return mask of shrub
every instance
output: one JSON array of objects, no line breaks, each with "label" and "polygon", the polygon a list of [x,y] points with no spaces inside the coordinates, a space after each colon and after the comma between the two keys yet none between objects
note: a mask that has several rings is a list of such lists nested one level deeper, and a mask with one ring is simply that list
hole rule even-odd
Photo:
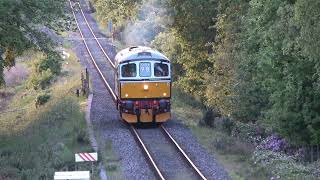
[{"label": "shrub", "polygon": [[49,68],[52,73],[52,74],[57,75],[61,72],[61,63],[60,63],[62,59],[61,59],[60,55],[54,52],[51,52],[47,54],[47,57],[43,59],[38,63],[37,68],[37,72],[41,73],[42,72],[47,71]]},{"label": "shrub", "polygon": [[49,86],[56,75],[60,74],[61,70],[61,59],[60,55],[55,52],[49,52],[46,56],[45,58],[41,58],[35,59],[32,65],[32,69],[31,76],[28,83],[28,87],[35,89],[35,90],[40,89],[44,89],[48,87]]},{"label": "shrub", "polygon": [[234,121],[228,118],[224,117],[217,117],[215,118],[214,119],[214,127],[219,130],[223,132],[226,132],[229,136],[231,133],[232,129],[234,126]]},{"label": "shrub", "polygon": [[42,94],[38,96],[37,95],[36,102],[35,103],[36,107],[40,106],[44,104],[49,100],[51,96],[48,94]]},{"label": "shrub", "polygon": [[44,89],[48,87],[51,83],[51,82],[54,78],[54,76],[51,71],[50,69],[47,70],[38,74],[37,73],[33,73],[30,78],[28,82],[28,87],[31,88],[36,89],[34,90],[40,89]]},{"label": "shrub", "polygon": [[294,157],[286,155],[284,153],[269,151],[271,150],[256,150],[253,155],[252,159],[254,162],[258,167],[262,167],[269,170],[269,171],[274,177],[270,178],[273,179],[316,179],[315,175],[313,173],[313,169],[309,167],[303,165],[295,161]]},{"label": "shrub", "polygon": [[265,134],[264,130],[260,128],[255,124],[249,123],[244,123],[237,121],[235,121],[233,127],[231,131],[231,135],[240,139],[247,142],[256,144],[256,145],[260,143],[261,142],[263,137]]},{"label": "shrub", "polygon": [[261,143],[258,147],[258,148],[263,149],[270,150],[276,152],[284,151],[288,148],[288,144],[285,139],[284,139],[277,135],[273,134],[274,135],[269,136],[261,142]]}]

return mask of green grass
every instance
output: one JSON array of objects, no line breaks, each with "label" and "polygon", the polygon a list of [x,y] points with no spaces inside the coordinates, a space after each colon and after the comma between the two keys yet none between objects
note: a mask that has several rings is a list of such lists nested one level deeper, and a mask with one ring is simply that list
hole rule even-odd
[{"label": "green grass", "polygon": [[174,116],[184,124],[189,127],[202,145],[206,148],[208,152],[212,154],[226,170],[232,178],[237,180],[250,179],[269,179],[265,170],[263,169],[257,169],[251,160],[252,147],[244,142],[242,142],[233,137],[230,137],[227,133],[218,131],[212,128],[204,127],[197,125],[203,116],[203,106],[198,101],[187,94],[183,92],[177,88],[173,88],[172,107],[172,112]]},{"label": "green grass", "polygon": [[[76,98],[74,90],[80,87],[80,75],[81,67],[74,55],[71,51],[72,56],[69,59],[63,62],[63,76],[57,77],[51,87],[45,90],[35,90],[27,89],[25,82],[14,89],[14,96],[5,110],[18,110],[0,115],[0,179],[52,179],[53,175],[55,171],[61,171],[78,169],[79,170],[91,170],[91,164],[85,163],[76,164],[74,161],[74,153],[81,152],[92,152],[86,132],[86,124],[83,109],[86,103],[86,98]],[[35,106],[35,100],[38,94],[49,93],[51,97],[46,104],[37,108]],[[30,58],[37,58],[41,57],[41,53],[33,53]],[[95,173],[92,179],[99,179]],[[98,171],[95,167],[97,173]]]},{"label": "green grass", "polygon": [[100,140],[100,145],[102,148],[103,149],[101,153],[103,162],[104,163],[108,178],[111,179],[115,179],[120,180],[124,179],[121,169],[121,163],[120,159],[117,154],[113,151],[112,142],[109,140],[105,142],[101,142]]}]

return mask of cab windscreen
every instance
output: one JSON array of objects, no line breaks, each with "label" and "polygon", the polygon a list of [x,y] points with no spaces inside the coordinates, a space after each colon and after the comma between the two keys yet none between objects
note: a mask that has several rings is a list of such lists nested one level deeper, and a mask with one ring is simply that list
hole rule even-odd
[{"label": "cab windscreen", "polygon": [[157,77],[161,77],[168,76],[169,74],[169,69],[167,64],[159,63],[155,63],[154,66],[154,76]]},{"label": "cab windscreen", "polygon": [[121,73],[122,77],[136,77],[137,72],[136,68],[136,64],[132,63],[134,64],[127,64],[122,66],[121,69]]}]

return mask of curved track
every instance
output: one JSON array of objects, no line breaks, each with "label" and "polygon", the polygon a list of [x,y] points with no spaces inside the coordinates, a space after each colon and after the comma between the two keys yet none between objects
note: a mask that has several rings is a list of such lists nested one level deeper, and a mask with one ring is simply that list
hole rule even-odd
[{"label": "curved track", "polygon": [[[145,130],[141,129],[137,129],[132,125],[130,125],[132,132],[151,165],[154,170],[157,177],[161,179],[171,178],[170,172],[174,171],[178,171],[178,175],[184,176],[180,172],[188,174],[187,178],[193,178],[206,179],[206,178],[191,160],[176,141],[166,128],[162,125],[156,129],[151,129]],[[117,101],[117,97],[113,90],[115,85],[113,83],[113,77],[106,77],[105,70],[114,71],[115,67],[114,61],[110,57],[102,46],[99,40],[96,36],[89,24],[85,15],[79,3],[73,4],[69,1],[72,12],[80,34],[83,42],[90,57],[90,59],[98,73],[104,85],[112,97],[115,104]],[[150,133],[157,133],[157,141],[162,138],[163,142],[162,146],[166,145],[167,147],[164,149],[170,149],[171,156],[174,158],[171,160],[176,162],[181,170],[174,169],[166,170],[166,164],[160,163],[161,157],[156,157],[160,153],[157,151],[152,152],[149,150],[155,147],[153,139],[148,138],[148,134],[150,137]],[[78,6],[80,13],[75,13],[74,5]],[[83,19],[84,23],[79,23],[79,19]],[[106,60],[111,67],[106,65]],[[158,164],[162,164],[161,169]],[[158,162],[154,160],[158,158]],[[98,52],[97,49],[101,49]],[[163,133],[159,133],[160,130]]]}]

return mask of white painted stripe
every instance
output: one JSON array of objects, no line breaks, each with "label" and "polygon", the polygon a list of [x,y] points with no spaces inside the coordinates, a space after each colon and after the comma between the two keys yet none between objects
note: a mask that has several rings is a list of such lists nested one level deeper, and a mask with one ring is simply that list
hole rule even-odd
[{"label": "white painted stripe", "polygon": [[92,161],[98,161],[98,157],[97,153],[77,153],[79,154],[75,154],[75,162],[79,162]]}]

